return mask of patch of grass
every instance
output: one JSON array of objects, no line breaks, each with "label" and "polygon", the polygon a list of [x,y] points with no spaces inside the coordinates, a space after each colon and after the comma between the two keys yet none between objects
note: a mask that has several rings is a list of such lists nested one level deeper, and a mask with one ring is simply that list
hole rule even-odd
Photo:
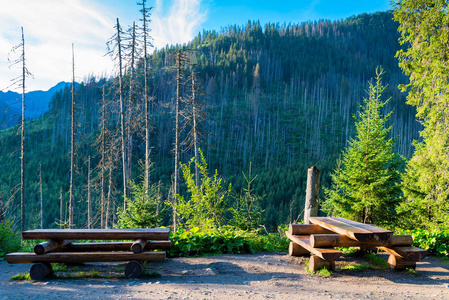
[{"label": "patch of grass", "polygon": [[30,273],[20,273],[16,275],[15,275],[10,278],[10,280],[31,280],[31,278],[29,274]]},{"label": "patch of grass", "polygon": [[148,278],[146,277],[154,278],[158,278],[162,276],[160,273],[156,272],[152,271],[154,272],[145,271],[144,272],[141,277],[145,277]]},{"label": "patch of grass", "polygon": [[364,258],[368,260],[369,262],[382,269],[388,269],[389,267],[389,266],[388,262],[375,254],[371,253],[366,253],[365,255],[364,253]]},{"label": "patch of grass", "polygon": [[325,267],[324,268],[314,271],[313,270],[309,270],[309,268],[304,268],[305,271],[310,274],[314,274],[319,276],[328,277],[332,275],[333,273],[333,272],[329,270]]},{"label": "patch of grass", "polygon": [[66,274],[55,274],[54,276],[57,278],[108,278],[110,277],[101,274],[96,270],[91,270],[86,272],[87,271],[75,272],[76,273],[69,272]]},{"label": "patch of grass", "polygon": [[378,267],[376,267],[370,264],[364,263],[360,264],[350,264],[346,265],[341,268],[343,270],[355,271],[364,270],[369,270],[378,269]]},{"label": "patch of grass", "polygon": [[415,269],[411,268],[406,268],[405,271],[406,273],[416,276],[418,275],[418,273]]},{"label": "patch of grass", "polygon": [[357,253],[358,249],[353,247],[336,247],[336,249],[342,252],[343,256],[353,256]]}]

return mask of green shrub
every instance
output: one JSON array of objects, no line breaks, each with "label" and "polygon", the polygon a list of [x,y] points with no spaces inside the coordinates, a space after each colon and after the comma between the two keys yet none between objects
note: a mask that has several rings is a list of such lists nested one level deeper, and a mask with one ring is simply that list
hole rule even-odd
[{"label": "green shrub", "polygon": [[413,245],[420,248],[427,250],[429,255],[444,257],[449,257],[449,230],[441,231],[414,230],[410,232],[414,241]]},{"label": "green shrub", "polygon": [[11,221],[5,221],[7,222],[0,223],[0,257],[2,257],[9,253],[17,251],[20,249],[21,241],[19,236],[15,230],[13,228],[13,222]]},{"label": "green shrub", "polygon": [[284,237],[279,236],[279,234],[273,234],[263,235],[255,231],[250,232],[239,230],[234,230],[230,228],[218,229],[211,229],[207,231],[202,231],[197,227],[187,231],[180,230],[172,234],[170,255],[173,257],[184,256],[198,256],[212,254],[235,254],[252,253],[262,251],[268,251],[272,252],[283,251],[287,251],[288,247],[288,240]]}]

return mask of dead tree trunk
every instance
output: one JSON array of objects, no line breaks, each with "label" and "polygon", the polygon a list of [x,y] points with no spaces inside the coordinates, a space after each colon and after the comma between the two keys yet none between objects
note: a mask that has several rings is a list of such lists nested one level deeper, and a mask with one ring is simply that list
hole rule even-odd
[{"label": "dead tree trunk", "polygon": [[176,203],[176,199],[178,192],[179,166],[178,168],[179,158],[179,121],[181,96],[180,92],[181,84],[181,65],[182,55],[181,51],[178,51],[177,56],[176,68],[177,70],[176,82],[175,117],[175,134],[174,157],[174,176],[173,199],[173,230],[176,231],[177,217]]},{"label": "dead tree trunk", "polygon": [[25,161],[24,157],[25,151],[25,80],[26,76],[25,55],[25,48],[24,39],[23,26],[22,28],[22,107],[21,130],[21,157],[20,155],[21,163],[21,179],[20,177],[21,183],[21,230],[24,231],[25,227],[25,177],[24,173],[25,167]]},{"label": "dead tree trunk", "polygon": [[121,30],[118,17],[117,19],[117,41],[116,41],[118,49],[119,71],[119,88],[120,122],[120,126],[121,130],[120,134],[121,142],[122,162],[123,180],[123,184],[124,206],[124,210],[126,210],[126,203],[125,199],[127,194],[127,188],[128,182],[127,173],[125,145],[124,113],[123,96],[122,77],[123,79],[122,68],[122,58],[121,39],[120,34]]},{"label": "dead tree trunk", "polygon": [[73,201],[74,195],[74,154],[75,132],[75,112],[74,114],[75,106],[75,84],[74,61],[74,46],[72,43],[72,85],[71,92],[72,96],[71,107],[71,143],[70,166],[70,178],[69,201],[69,228],[72,229],[73,227],[73,205],[74,199]]},{"label": "dead tree trunk", "polygon": [[308,169],[308,175],[306,192],[306,196],[304,214],[304,224],[310,224],[309,217],[317,216],[318,212],[318,201],[320,185],[320,171],[314,166]]},{"label": "dead tree trunk", "polygon": [[91,197],[91,159],[89,155],[88,160],[88,193],[87,197],[88,213],[87,228],[90,229],[92,228],[92,216]]},{"label": "dead tree trunk", "polygon": [[102,94],[102,109],[101,132],[101,153],[100,186],[100,197],[101,201],[100,205],[101,205],[100,213],[101,223],[100,225],[103,230],[105,227],[105,206],[104,183],[105,171],[106,149],[106,125],[105,121],[106,115],[105,90],[105,88],[103,85]]},{"label": "dead tree trunk", "polygon": [[41,163],[39,166],[39,175],[40,181],[39,179],[40,191],[40,228],[43,229],[43,197],[42,180],[42,172]]},{"label": "dead tree trunk", "polygon": [[148,18],[149,10],[146,6],[146,0],[142,0],[142,7],[141,11],[142,15],[143,40],[144,56],[143,63],[144,61],[144,87],[145,117],[145,174],[144,179],[145,189],[145,193],[147,193],[149,188],[150,159],[149,157],[150,153],[149,126],[150,128],[149,117],[149,108],[148,85],[148,73],[149,73],[147,53],[147,38],[149,30],[147,26],[149,21]]},{"label": "dead tree trunk", "polygon": [[61,186],[60,191],[60,221],[59,228],[62,229],[63,227],[63,222],[64,224],[63,217],[64,219],[63,209],[64,205],[63,207],[63,189]]},{"label": "dead tree trunk", "polygon": [[191,73],[192,79],[192,106],[193,136],[194,153],[195,161],[195,183],[198,188],[199,186],[199,170],[198,166],[199,162],[198,151],[198,142],[197,121],[197,106],[196,102],[195,85],[195,78],[196,80],[195,74],[192,67],[192,75]]},{"label": "dead tree trunk", "polygon": [[0,223],[3,223],[5,220],[5,216],[4,199],[4,195],[3,191],[0,195]]}]

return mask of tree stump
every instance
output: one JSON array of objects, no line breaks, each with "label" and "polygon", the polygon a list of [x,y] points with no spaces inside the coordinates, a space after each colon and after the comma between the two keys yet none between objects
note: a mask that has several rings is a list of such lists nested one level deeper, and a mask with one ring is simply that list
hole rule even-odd
[{"label": "tree stump", "polygon": [[30,271],[30,275],[31,279],[36,280],[42,280],[48,276],[52,273],[52,267],[50,263],[35,263],[31,266]]},{"label": "tree stump", "polygon": [[416,269],[416,262],[391,254],[389,257],[388,262],[390,269],[401,270],[408,268]]},{"label": "tree stump", "polygon": [[310,167],[308,170],[307,184],[306,191],[305,209],[304,214],[304,224],[310,224],[309,217],[318,216],[318,201],[320,185],[320,171],[314,166]]},{"label": "tree stump", "polygon": [[318,256],[314,255],[313,254],[310,258],[309,263],[309,270],[312,271],[316,271],[325,267],[329,270],[331,270],[335,269],[335,261],[327,261],[323,259]]},{"label": "tree stump", "polygon": [[306,250],[306,249],[297,244],[293,242],[290,242],[289,247],[289,255],[292,256],[301,256],[308,255],[310,252]]},{"label": "tree stump", "polygon": [[140,261],[134,260],[128,262],[125,268],[125,276],[128,278],[137,278],[141,276],[143,274],[144,268],[143,264]]}]

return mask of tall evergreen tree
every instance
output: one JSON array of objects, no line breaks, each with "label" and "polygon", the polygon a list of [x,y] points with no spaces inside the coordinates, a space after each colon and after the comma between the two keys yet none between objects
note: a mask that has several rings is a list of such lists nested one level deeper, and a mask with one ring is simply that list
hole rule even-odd
[{"label": "tall evergreen tree", "polygon": [[426,1],[408,0],[394,1],[394,19],[400,23],[399,30],[401,34],[400,43],[409,48],[397,52],[400,66],[406,75],[410,76],[410,83],[400,86],[404,92],[408,89],[407,103],[416,107],[417,117],[425,127],[420,133],[422,142],[415,142],[415,150],[413,156],[408,163],[406,172],[403,177],[403,189],[406,200],[401,209],[409,215],[415,226],[420,225],[430,228],[435,227],[449,229],[449,224],[447,220],[449,213],[449,80],[449,54],[448,50],[449,40],[448,30],[449,18],[448,2],[444,0],[430,0]]},{"label": "tall evergreen tree", "polygon": [[387,137],[392,127],[387,128],[386,124],[393,112],[383,116],[381,111],[388,101],[381,101],[381,95],[385,88],[382,84],[381,78],[384,73],[380,67],[376,72],[376,84],[369,83],[369,98],[364,100],[364,104],[359,112],[356,124],[357,136],[349,141],[349,146],[345,149],[341,163],[332,175],[332,187],[325,190],[326,198],[323,208],[328,213],[358,221],[379,224],[391,222],[395,219],[395,208],[398,203],[400,194],[400,188],[397,184],[400,178],[398,167],[401,161],[398,155],[393,152],[394,139]]}]

